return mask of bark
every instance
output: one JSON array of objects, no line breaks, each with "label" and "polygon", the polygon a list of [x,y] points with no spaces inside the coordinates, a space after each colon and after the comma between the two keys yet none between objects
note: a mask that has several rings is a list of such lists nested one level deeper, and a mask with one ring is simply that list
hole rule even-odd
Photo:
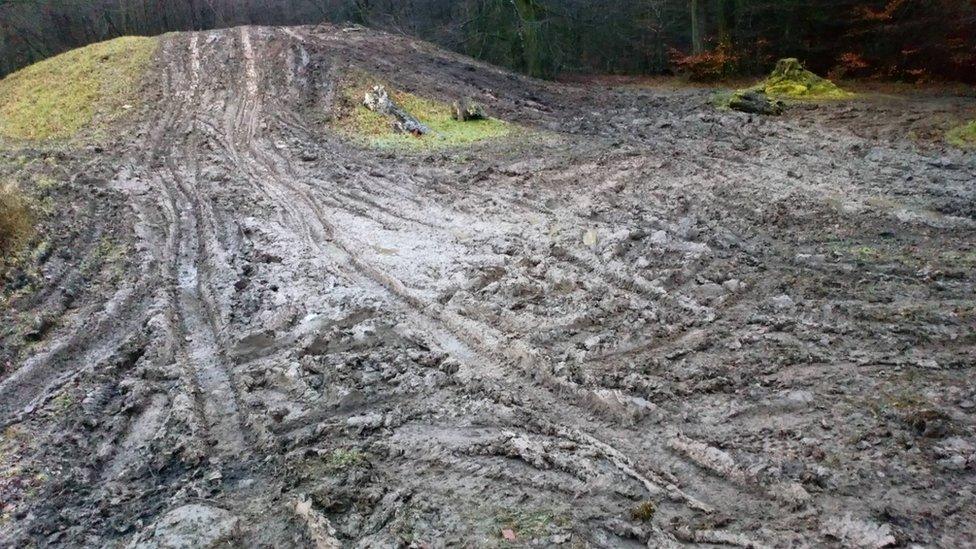
[{"label": "bark", "polygon": [[697,55],[704,52],[704,40],[703,23],[700,4],[700,0],[690,0],[691,18],[691,25],[692,45],[693,53]]},{"label": "bark", "polygon": [[532,76],[543,76],[541,54],[539,43],[539,33],[537,28],[540,18],[541,9],[535,0],[513,0],[519,20],[519,30],[522,46],[525,70]]}]

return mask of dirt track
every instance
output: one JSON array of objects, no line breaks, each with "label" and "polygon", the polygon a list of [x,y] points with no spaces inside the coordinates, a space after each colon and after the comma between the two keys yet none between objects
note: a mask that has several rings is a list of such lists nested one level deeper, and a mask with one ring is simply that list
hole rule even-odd
[{"label": "dirt track", "polygon": [[[501,532],[512,529],[516,544],[659,547],[703,544],[768,547],[909,545],[958,547],[976,544],[976,441],[974,437],[976,333],[976,155],[903,138],[930,134],[946,119],[976,107],[972,99],[927,97],[915,102],[883,97],[795,108],[782,118],[762,119],[711,108],[709,93],[547,84],[512,75],[401,37],[322,27],[285,29],[245,28],[164,37],[142,121],[103,152],[62,159],[96,215],[77,215],[69,252],[40,265],[47,282],[13,300],[5,319],[57,316],[29,345],[11,330],[2,335],[12,364],[0,382],[4,513],[0,543],[77,546],[190,544],[360,546],[508,545]],[[343,72],[370,70],[412,92],[447,100],[464,93],[483,99],[492,113],[538,130],[521,142],[422,154],[373,151],[343,140],[324,123]],[[124,252],[80,281],[74,269],[106,235]]]}]

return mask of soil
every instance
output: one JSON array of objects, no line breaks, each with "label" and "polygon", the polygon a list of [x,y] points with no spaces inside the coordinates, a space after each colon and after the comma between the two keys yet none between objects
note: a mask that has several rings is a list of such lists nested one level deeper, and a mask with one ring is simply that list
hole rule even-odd
[{"label": "soil", "polygon": [[[959,547],[976,545],[976,387],[976,155],[944,146],[940,133],[972,114],[976,99],[951,95],[861,96],[851,101],[792,105],[781,118],[715,110],[711,90],[546,83],[502,71],[408,38],[355,28],[243,28],[163,36],[144,105],[112,144],[57,152],[57,190],[74,207],[45,229],[52,251],[7,277],[2,346],[0,477],[0,544],[9,546],[172,547],[264,546],[359,547],[526,546]],[[424,152],[368,149],[330,129],[338,81],[349,71],[368,71],[406,91],[447,102],[471,96],[491,114],[532,129],[518,138],[459,149]],[[51,152],[25,149],[7,156],[41,157]]]}]

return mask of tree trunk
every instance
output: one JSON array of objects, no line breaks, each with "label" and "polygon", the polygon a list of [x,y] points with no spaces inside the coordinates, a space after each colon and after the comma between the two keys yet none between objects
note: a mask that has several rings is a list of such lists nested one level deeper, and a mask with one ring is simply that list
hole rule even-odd
[{"label": "tree trunk", "polygon": [[513,0],[519,22],[524,68],[531,76],[543,76],[541,53],[539,46],[539,35],[537,26],[539,22],[541,9],[535,0]]},{"label": "tree trunk", "polygon": [[697,55],[704,52],[704,40],[703,23],[700,2],[700,0],[690,0],[691,18],[691,33],[693,54]]}]

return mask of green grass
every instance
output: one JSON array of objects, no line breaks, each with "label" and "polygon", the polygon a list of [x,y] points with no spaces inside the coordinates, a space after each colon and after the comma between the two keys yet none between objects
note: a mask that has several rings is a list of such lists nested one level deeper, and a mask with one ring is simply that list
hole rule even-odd
[{"label": "green grass", "polygon": [[509,529],[513,530],[519,538],[526,539],[538,538],[549,533],[551,529],[567,528],[569,524],[569,517],[564,513],[549,509],[516,509],[500,509],[495,518],[496,530]]},{"label": "green grass", "polygon": [[73,50],[30,66],[8,76],[0,82],[0,136],[17,140],[46,140],[71,138],[97,118],[99,123],[107,124],[118,119],[138,101],[138,85],[155,52],[157,42],[155,38],[123,37]]},{"label": "green grass", "polygon": [[334,450],[329,456],[327,462],[327,469],[338,471],[344,470],[357,465],[365,461],[365,456],[357,449],[348,450],[339,448]]},{"label": "green grass", "polygon": [[387,87],[388,92],[393,100],[431,129],[431,134],[419,137],[393,131],[389,118],[371,111],[362,105],[362,100],[366,92],[376,81],[365,76],[357,76],[352,84],[345,86],[342,96],[349,108],[336,119],[337,128],[351,138],[362,141],[370,146],[383,149],[410,149],[414,150],[459,148],[482,142],[504,138],[516,133],[520,128],[513,124],[493,118],[483,120],[460,122],[452,118],[451,107],[448,103],[433,100]]},{"label": "green grass", "polygon": [[976,120],[965,125],[953,129],[947,132],[947,141],[953,145],[962,148],[976,149]]}]

